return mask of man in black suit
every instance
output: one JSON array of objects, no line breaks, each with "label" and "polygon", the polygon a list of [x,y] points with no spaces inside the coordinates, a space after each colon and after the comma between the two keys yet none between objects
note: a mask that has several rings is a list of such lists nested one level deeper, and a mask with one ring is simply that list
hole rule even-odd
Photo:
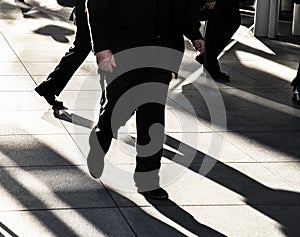
[{"label": "man in black suit", "polygon": [[205,35],[206,49],[204,55],[200,55],[195,58],[199,63],[204,64],[205,69],[207,70],[213,79],[219,82],[229,82],[229,75],[221,72],[219,64],[217,57],[223,50],[229,42],[231,38],[241,24],[241,18],[239,10],[239,0],[206,0],[209,11],[206,28]]},{"label": "man in black suit", "polygon": [[[166,47],[170,49],[184,51],[184,42],[183,35],[189,38],[200,52],[204,53],[204,42],[199,30],[200,26],[196,11],[196,1],[192,0],[106,0],[88,0],[87,4],[89,21],[93,44],[93,50],[96,56],[98,67],[105,75],[108,86],[106,87],[104,103],[103,102],[97,127],[92,130],[89,141],[91,148],[87,160],[90,173],[94,178],[99,178],[102,174],[104,157],[110,146],[112,139],[118,128],[128,120],[134,111],[136,111],[137,145],[136,167],[134,177],[138,192],[149,198],[164,199],[168,198],[167,192],[160,187],[158,173],[160,166],[164,136],[164,111],[168,90],[168,86],[172,78],[172,71],[161,68],[162,57],[164,62],[175,63],[173,73],[179,68],[183,54],[175,60],[172,54],[159,55],[161,51],[149,50],[146,55],[130,54],[130,49],[134,48],[143,52],[143,48],[135,48],[149,46]],[[134,64],[148,59],[156,62],[157,66],[153,67],[136,68],[122,73],[122,67],[134,68]],[[146,101],[137,104],[148,96],[157,101]],[[128,98],[124,95],[134,91],[133,96]],[[156,149],[146,149],[153,145]],[[124,104],[118,107],[120,100]],[[124,109],[119,112],[116,107]],[[127,51],[130,57],[125,56]],[[115,109],[118,115],[114,116]],[[132,107],[134,103],[138,105]]]},{"label": "man in black suit", "polygon": [[75,72],[84,61],[92,49],[91,42],[90,34],[88,26],[86,9],[85,8],[85,0],[76,0],[76,5],[72,15],[75,14],[75,23],[77,27],[75,38],[73,45],[65,54],[61,59],[59,63],[54,70],[50,73],[45,81],[35,88],[36,92],[41,96],[43,96],[50,105],[52,105],[54,110],[65,109],[62,102],[56,100],[56,96],[60,94],[67,84]]}]

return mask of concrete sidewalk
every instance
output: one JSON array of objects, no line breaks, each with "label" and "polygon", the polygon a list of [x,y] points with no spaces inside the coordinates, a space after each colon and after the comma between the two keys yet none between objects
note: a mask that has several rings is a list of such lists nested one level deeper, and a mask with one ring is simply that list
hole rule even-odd
[{"label": "concrete sidewalk", "polygon": [[[171,197],[166,201],[155,201],[147,200],[132,190],[131,175],[135,165],[135,132],[133,118],[120,132],[109,153],[109,161],[101,181],[95,181],[89,176],[85,163],[88,146],[87,137],[97,118],[100,89],[94,58],[91,54],[59,97],[69,109],[69,116],[62,119],[55,118],[46,102],[34,92],[35,86],[45,79],[71,44],[76,28],[68,19],[71,9],[59,7],[54,0],[16,2],[12,0],[1,0],[0,5],[0,116],[0,236],[40,237],[57,236],[202,236],[206,237],[219,236],[271,236],[300,236],[300,109],[292,103],[290,82],[295,77],[300,53],[300,44],[254,38],[251,28],[241,26],[234,38],[221,57],[222,69],[231,75],[231,82],[227,84],[211,84],[200,66],[192,60],[193,52],[188,42],[186,54],[181,70],[181,77],[172,81],[169,92],[166,115],[166,140],[164,150],[162,176],[163,185]],[[179,159],[171,161],[175,153]]]}]

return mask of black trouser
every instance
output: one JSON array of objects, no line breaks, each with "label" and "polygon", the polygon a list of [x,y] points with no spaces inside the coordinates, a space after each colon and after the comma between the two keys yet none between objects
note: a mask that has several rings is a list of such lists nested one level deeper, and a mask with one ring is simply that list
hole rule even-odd
[{"label": "black trouser", "polygon": [[[98,123],[99,131],[97,137],[105,154],[108,150],[112,139],[119,129],[132,115],[136,110],[137,145],[136,172],[143,172],[155,170],[160,168],[160,163],[164,138],[164,113],[168,90],[168,86],[171,80],[172,76],[171,72],[159,69],[144,68],[146,69],[137,69],[126,73],[112,81],[108,79],[105,94],[105,99],[103,101]],[[152,142],[157,143],[147,150],[144,148]],[[151,126],[160,124],[155,128]]]},{"label": "black trouser", "polygon": [[88,55],[91,50],[91,41],[90,36],[87,19],[87,14],[85,11],[85,1],[79,0],[75,8],[76,23],[77,29],[73,45],[65,55],[61,59],[59,63],[56,67],[53,72],[50,73],[46,81],[42,82],[38,87],[42,95],[49,94],[58,96],[67,84],[75,72],[84,61]]},{"label": "black trouser", "polygon": [[218,0],[213,10],[211,10],[209,15],[206,27],[205,37],[206,47],[205,60],[205,64],[206,69],[210,72],[219,71],[220,69],[219,64],[217,58],[218,56],[226,46],[229,42],[231,38],[241,24],[241,18],[239,10],[239,2],[236,0]]},{"label": "black trouser", "polygon": [[[136,172],[144,172],[156,170],[160,168],[160,163],[164,139],[165,106],[168,92],[168,86],[172,78],[172,72],[161,68],[159,62],[173,62],[177,65],[179,61],[168,55],[162,57],[154,53],[155,55],[154,60],[159,68],[139,68],[126,72],[115,78],[113,74],[107,73],[106,78],[107,86],[102,94],[101,103],[101,107],[99,119],[97,126],[99,130],[97,134],[98,139],[104,153],[108,152],[113,136],[117,134],[117,130],[127,122],[134,112],[136,112],[137,146]],[[174,47],[173,36],[166,36],[164,37],[154,37],[153,45],[166,47],[170,48]],[[117,68],[128,64],[129,59],[125,56],[119,57],[117,53],[115,56]]]},{"label": "black trouser", "polygon": [[291,86],[298,87],[300,87],[300,62],[299,60],[298,70],[297,74],[293,81],[291,82]]}]

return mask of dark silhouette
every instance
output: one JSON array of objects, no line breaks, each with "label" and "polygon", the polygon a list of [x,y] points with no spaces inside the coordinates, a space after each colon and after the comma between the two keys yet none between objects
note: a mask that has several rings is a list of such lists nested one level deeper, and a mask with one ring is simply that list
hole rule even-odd
[{"label": "dark silhouette", "polygon": [[[45,81],[35,88],[36,92],[41,96],[43,96],[50,105],[52,105],[53,110],[65,110],[66,108],[61,101],[57,101],[56,98],[60,94],[67,84],[75,72],[84,61],[90,52],[91,50],[91,43],[90,34],[87,21],[87,14],[85,10],[85,0],[78,0],[75,7],[74,11],[75,17],[75,23],[77,27],[75,38],[73,45],[65,55],[61,59],[59,63],[54,70],[50,73]],[[61,42],[62,39],[57,39],[57,35],[55,39]]]},{"label": "dark silhouette", "polygon": [[216,4],[211,6],[208,15],[205,32],[205,53],[196,57],[196,59],[199,63],[203,64],[205,68],[214,80],[220,82],[229,82],[229,76],[221,71],[219,63],[217,57],[223,50],[229,42],[231,38],[241,24],[241,16],[239,10],[239,0],[218,0],[214,1],[208,1],[207,5],[212,4]]},{"label": "dark silhouette", "polygon": [[297,74],[293,81],[291,82],[291,86],[293,86],[293,98],[292,98],[295,103],[299,105],[300,105],[300,93],[299,95],[300,91],[300,60],[299,62]]},{"label": "dark silhouette", "polygon": [[[103,170],[104,156],[108,151],[113,137],[117,131],[130,117],[136,110],[137,138],[137,147],[136,166],[134,178],[139,193],[153,198],[166,199],[169,194],[159,186],[159,172],[163,143],[165,118],[164,113],[168,90],[168,86],[172,78],[172,73],[177,73],[183,56],[182,53],[179,59],[174,61],[173,55],[167,54],[162,56],[151,51],[141,57],[138,53],[126,57],[126,52],[139,47],[168,48],[168,49],[184,51],[184,35],[192,41],[199,51],[203,54],[204,42],[199,30],[200,26],[195,9],[195,2],[191,0],[172,0],[160,1],[146,0],[142,6],[138,0],[130,1],[117,0],[113,3],[109,1],[88,0],[87,3],[93,48],[99,68],[107,83],[104,94],[106,100],[102,105],[97,126],[92,131],[90,137],[90,152],[87,159],[89,171],[94,178],[99,178]],[[136,60],[140,58],[142,60],[146,58],[151,62],[155,62],[157,66],[136,68],[121,73],[123,65],[136,66]],[[174,65],[175,70],[166,69],[161,65],[166,62]],[[135,91],[133,96],[122,101],[122,96],[131,91]],[[118,103],[123,103],[122,112],[116,109]],[[149,131],[158,124],[159,128],[152,130],[153,134]],[[125,57],[118,56],[124,51]],[[115,110],[119,116],[113,117]],[[133,103],[140,100],[141,104]],[[143,101],[145,97],[150,100]]]}]

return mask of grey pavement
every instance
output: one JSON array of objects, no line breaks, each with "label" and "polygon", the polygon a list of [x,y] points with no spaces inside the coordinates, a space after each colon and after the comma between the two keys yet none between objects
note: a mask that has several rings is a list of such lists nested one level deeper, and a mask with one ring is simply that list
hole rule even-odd
[{"label": "grey pavement", "polygon": [[[121,129],[109,152],[103,176],[98,180],[91,179],[86,166],[86,156],[89,149],[88,136],[98,117],[100,88],[94,57],[92,52],[59,97],[69,109],[61,119],[55,118],[49,105],[33,91],[35,86],[45,79],[61,57],[71,45],[76,27],[67,19],[72,9],[59,7],[54,0],[17,2],[13,0],[0,0],[0,125],[0,236],[40,237],[57,236],[202,236],[206,237],[217,236],[295,237],[300,235],[300,110],[292,101],[292,89],[289,84],[296,74],[300,52],[299,38],[282,35],[276,40],[260,39],[253,36],[253,26],[245,24],[240,28],[220,57],[222,69],[231,75],[231,82],[226,84],[213,83],[200,65],[193,61],[194,52],[187,40],[186,52],[179,78],[171,80],[166,113],[166,137],[161,173],[162,185],[169,193],[169,201],[148,201],[133,189],[132,173],[135,165],[134,141],[136,136],[133,118]],[[283,32],[289,31],[290,25],[283,22],[280,26]]]}]

